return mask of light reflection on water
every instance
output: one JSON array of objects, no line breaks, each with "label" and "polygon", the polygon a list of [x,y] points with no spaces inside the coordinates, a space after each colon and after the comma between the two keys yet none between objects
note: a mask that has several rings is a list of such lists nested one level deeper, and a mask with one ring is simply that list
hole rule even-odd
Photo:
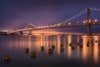
[{"label": "light reflection on water", "polygon": [[99,40],[99,37],[98,36],[94,36],[94,42],[95,40],[94,44],[93,55],[95,56],[93,56],[95,63],[98,63],[99,57],[99,45],[98,47],[99,43],[98,44]]},{"label": "light reflection on water", "polygon": [[88,39],[87,36],[83,36],[83,45],[84,43],[82,51],[82,56],[83,60],[87,60],[88,56],[88,52],[87,54],[88,50],[87,43]]},{"label": "light reflection on water", "polygon": [[[0,42],[2,41],[0,48],[3,48],[1,49],[5,50],[5,55],[8,51],[12,53],[11,55],[13,55],[13,52],[16,53],[19,49],[19,52],[22,48],[23,50],[27,48],[29,49],[29,52],[36,51],[37,54],[40,55],[40,53],[42,54],[41,50],[41,46],[45,47],[44,48],[44,53],[45,51],[46,55],[44,55],[41,57],[39,56],[39,58],[43,58],[43,57],[46,58],[45,56],[48,54],[48,50],[54,46],[55,48],[53,52],[54,55],[58,56],[62,54],[64,48],[64,52],[65,54],[63,55],[67,55],[66,58],[67,59],[77,58],[73,56],[77,56],[78,60],[81,59],[79,60],[83,59],[84,62],[87,62],[89,59],[94,60],[95,63],[98,63],[99,61],[99,36],[88,36],[84,35],[79,37],[77,34],[75,39],[73,35],[64,35],[62,38],[62,35],[47,36],[43,35],[44,36],[38,35],[40,36],[34,36],[18,37],[14,37],[16,36],[10,37],[11,36],[7,37],[6,36],[4,37],[1,36],[1,38],[5,38],[5,39],[0,41]],[[80,47],[80,45],[82,46],[84,47]],[[14,52],[13,50],[14,50],[16,51]],[[79,46],[78,44],[79,42]],[[5,45],[7,46],[4,46]],[[8,49],[5,49],[6,48]]]},{"label": "light reflection on water", "polygon": [[70,46],[68,46],[68,58],[71,58],[72,54],[72,50]]}]

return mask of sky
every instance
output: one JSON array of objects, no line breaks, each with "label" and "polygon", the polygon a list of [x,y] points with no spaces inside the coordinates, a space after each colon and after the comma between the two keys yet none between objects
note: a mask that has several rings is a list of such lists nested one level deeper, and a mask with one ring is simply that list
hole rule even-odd
[{"label": "sky", "polygon": [[88,7],[95,8],[100,8],[100,0],[0,0],[0,28],[11,28],[24,25],[27,24],[41,25],[45,25],[57,23],[69,18],[76,14],[82,10]]}]

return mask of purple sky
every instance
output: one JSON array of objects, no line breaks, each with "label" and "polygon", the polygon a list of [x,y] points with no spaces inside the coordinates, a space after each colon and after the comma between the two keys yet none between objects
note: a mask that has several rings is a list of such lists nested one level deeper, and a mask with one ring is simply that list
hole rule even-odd
[{"label": "purple sky", "polygon": [[37,25],[45,25],[59,22],[65,19],[67,19],[71,17],[82,10],[88,7],[96,8],[100,8],[100,0],[0,0],[0,28],[5,27],[11,28],[9,27],[14,27],[30,23]]}]

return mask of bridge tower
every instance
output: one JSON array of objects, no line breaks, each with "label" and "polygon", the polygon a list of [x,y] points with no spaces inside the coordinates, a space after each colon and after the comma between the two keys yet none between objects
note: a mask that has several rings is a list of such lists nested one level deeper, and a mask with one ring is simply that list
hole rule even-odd
[{"label": "bridge tower", "polygon": [[88,31],[88,35],[90,35],[91,37],[92,33],[91,26],[92,22],[91,18],[92,20],[91,15],[91,9],[89,8],[87,8],[87,21]]}]

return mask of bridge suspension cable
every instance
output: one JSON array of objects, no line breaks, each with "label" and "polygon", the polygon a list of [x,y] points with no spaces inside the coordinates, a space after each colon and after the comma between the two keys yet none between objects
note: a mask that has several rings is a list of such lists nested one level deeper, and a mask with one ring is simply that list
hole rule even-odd
[{"label": "bridge suspension cable", "polygon": [[[63,24],[68,22],[81,16],[87,12],[87,8],[86,8],[77,14],[69,18],[69,19],[67,19],[58,23],[57,24]],[[63,23],[62,23],[63,22]],[[56,24],[55,24],[56,25]]]},{"label": "bridge suspension cable", "polygon": [[87,10],[85,9],[83,10],[77,14],[66,20],[63,22],[68,22],[72,20],[77,18],[86,13]]}]

